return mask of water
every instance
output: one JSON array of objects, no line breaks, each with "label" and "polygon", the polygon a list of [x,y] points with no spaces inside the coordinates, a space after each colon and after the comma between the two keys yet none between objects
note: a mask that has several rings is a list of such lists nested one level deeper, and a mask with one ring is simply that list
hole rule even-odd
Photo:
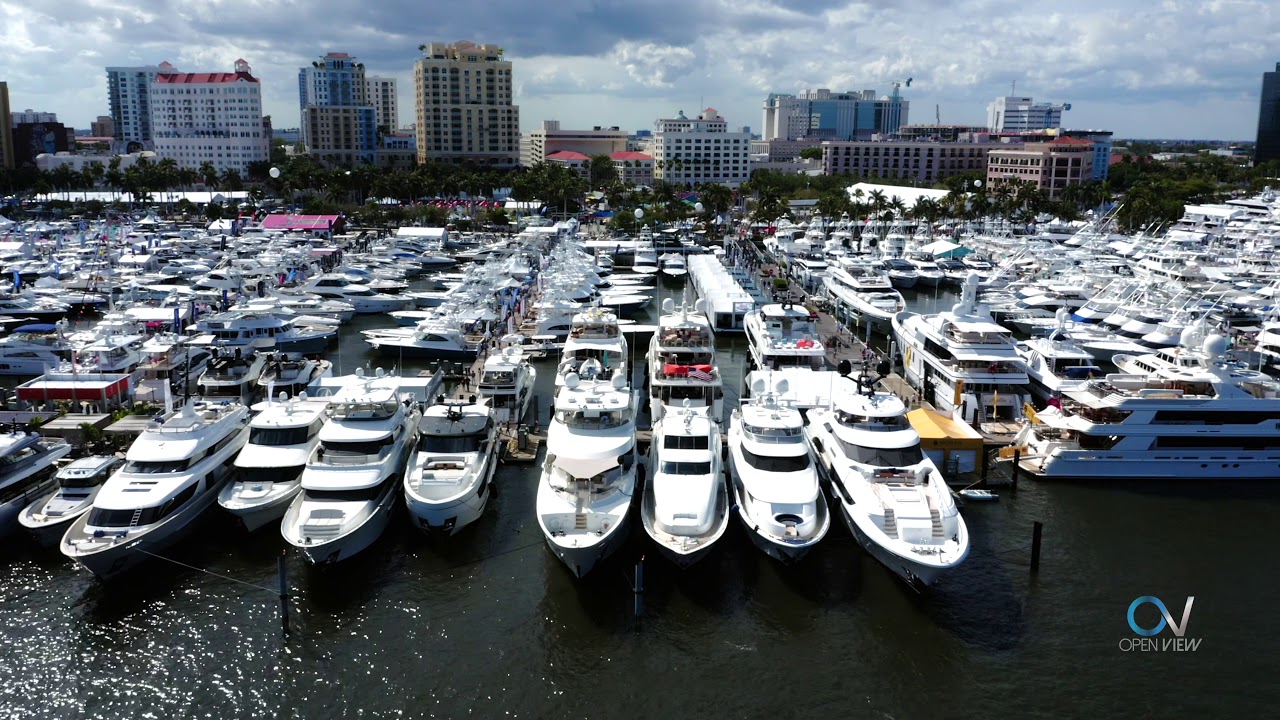
[{"label": "water", "polygon": [[[536,470],[506,465],[498,470],[499,493],[480,522],[446,544],[431,544],[401,520],[369,551],[341,567],[315,568],[289,553],[293,634],[281,637],[275,593],[276,559],[286,546],[273,526],[250,537],[217,513],[170,557],[207,573],[156,560],[122,583],[102,585],[55,553],[40,552],[16,535],[0,547],[0,718],[301,717],[800,717],[1221,717],[1247,713],[1275,715],[1273,643],[1279,631],[1268,526],[1280,506],[1280,491],[1259,484],[1058,484],[1027,481],[997,502],[964,507],[974,546],[969,561],[927,595],[916,594],[859,549],[841,524],[798,566],[786,569],[757,551],[736,523],[708,558],[689,572],[678,572],[657,554],[637,526],[629,545],[585,581],[575,581],[545,547],[533,514]],[[1177,618],[1187,595],[1196,597],[1186,636],[1203,641],[1194,653],[1120,651],[1129,603],[1140,595],[1158,595]],[[747,350],[741,338],[723,338],[721,360],[732,393]],[[350,331],[332,358],[347,372],[373,357]],[[645,554],[645,618],[635,619],[628,575],[638,557]],[[1027,571],[1031,523],[1045,522],[1042,568],[1035,579]],[[550,389],[552,364],[541,363],[540,389]],[[385,320],[360,318],[357,328],[387,324]]]}]

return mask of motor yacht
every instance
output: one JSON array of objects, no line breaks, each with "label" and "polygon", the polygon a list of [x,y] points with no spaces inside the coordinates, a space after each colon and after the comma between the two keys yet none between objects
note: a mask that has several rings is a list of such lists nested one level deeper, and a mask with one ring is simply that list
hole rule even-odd
[{"label": "motor yacht", "polygon": [[824,278],[824,286],[828,297],[834,301],[837,309],[845,314],[853,314],[883,331],[891,327],[893,316],[905,309],[905,302],[901,294],[893,288],[887,276],[877,269],[868,265],[851,263],[841,267],[833,267]]},{"label": "motor yacht", "polygon": [[1065,331],[1068,313],[1064,308],[1057,311],[1058,327],[1047,336],[1033,338],[1017,343],[1016,350],[1023,360],[1030,383],[1031,394],[1042,404],[1060,395],[1063,390],[1083,386],[1090,378],[1101,377],[1104,373],[1088,350],[1068,338]]},{"label": "motor yacht", "polygon": [[256,344],[250,346],[224,350],[215,345],[208,346],[211,355],[205,370],[197,380],[197,394],[212,401],[229,400],[249,405],[260,397],[261,389],[258,382],[267,364],[267,353],[258,351]]},{"label": "motor yacht", "polygon": [[215,403],[196,401],[153,419],[128,449],[124,466],[107,480],[93,501],[91,509],[69,526],[60,545],[61,551],[100,578],[111,578],[160,552],[182,538],[214,501],[221,488],[235,473],[233,459],[248,439],[249,410],[243,405],[232,402]]},{"label": "motor yacht", "polygon": [[411,299],[400,296],[376,293],[368,287],[354,282],[345,274],[337,273],[327,273],[312,277],[300,287],[304,291],[325,298],[337,300],[350,304],[357,314],[383,313],[398,310],[408,309],[414,304]]},{"label": "motor yacht", "polygon": [[269,340],[274,342],[274,347],[281,352],[316,355],[322,352],[337,335],[337,328],[322,328],[297,325],[294,321],[283,319],[269,311],[240,310],[203,316],[191,329],[197,335],[211,336],[213,342],[226,349],[248,346],[259,340]]},{"label": "motor yacht", "polygon": [[315,381],[332,375],[332,362],[322,359],[314,359],[295,353],[268,353],[266,363],[257,381],[259,386],[268,398],[282,392],[291,397],[295,397]]},{"label": "motor yacht", "polygon": [[304,393],[294,399],[285,398],[269,401],[251,418],[249,439],[233,461],[238,473],[236,478],[222,489],[218,497],[219,506],[239,518],[249,532],[282,518],[291,503],[301,490],[301,474],[312,452],[319,441],[319,432],[327,417],[328,400],[307,399]]},{"label": "motor yacht", "polygon": [[634,273],[648,275],[656,275],[659,271],[658,259],[652,235],[645,226],[636,242],[631,270]]},{"label": "motor yacht", "polygon": [[914,288],[919,282],[919,275],[915,266],[908,260],[901,258],[886,258],[883,262],[892,286],[900,290]]},{"label": "motor yacht", "polygon": [[502,424],[519,422],[525,417],[533,397],[537,371],[525,357],[519,346],[509,345],[485,359],[477,391],[480,399],[488,408],[495,423]]},{"label": "motor yacht", "polygon": [[922,288],[935,288],[943,282],[944,278],[944,273],[937,263],[933,259],[920,258],[907,260],[916,270],[917,279],[915,285]]},{"label": "motor yacht", "polygon": [[782,399],[789,389],[787,379],[778,380],[771,389],[766,379],[760,377],[751,385],[752,397],[732,413],[728,433],[728,459],[734,507],[754,544],[771,557],[788,564],[798,561],[827,534],[830,522],[827,504],[819,486],[818,477],[803,435],[803,419],[799,410]]},{"label": "motor yacht", "polygon": [[444,537],[451,536],[480,518],[492,493],[492,482],[498,462],[499,438],[496,425],[486,405],[473,402],[448,401],[442,398],[424,410],[420,421],[418,440],[405,472],[403,484],[407,510],[413,525],[429,534]]},{"label": "motor yacht", "polygon": [[89,510],[102,485],[125,462],[121,457],[96,455],[76,459],[58,469],[53,477],[57,485],[55,489],[26,506],[18,517],[19,522],[42,545],[52,548],[58,545],[70,524]]},{"label": "motor yacht", "polygon": [[655,423],[662,419],[668,406],[678,406],[687,402],[694,408],[707,408],[707,415],[713,422],[722,423],[724,416],[724,394],[723,379],[716,363],[714,332],[706,314],[706,302],[700,298],[690,306],[686,300],[677,306],[673,298],[663,300],[663,314],[651,339],[647,355],[650,415]]},{"label": "motor yacht", "polygon": [[399,327],[362,331],[366,341],[383,356],[395,358],[412,358],[470,362],[475,359],[479,351],[479,343],[465,336],[457,324],[443,316],[422,321],[412,328]]},{"label": "motor yacht", "polygon": [[[569,334],[564,343],[556,380],[557,387],[561,386],[569,373],[576,373],[580,379],[591,381],[608,377],[616,371],[627,377],[628,342],[622,332],[616,315],[603,308],[590,308],[574,316]],[[585,365],[589,361],[595,361],[590,365]]]},{"label": "motor yacht", "polygon": [[50,492],[56,486],[54,462],[71,452],[71,446],[60,439],[45,439],[36,433],[14,430],[0,434],[0,537],[18,527],[17,518],[34,501]]},{"label": "motor yacht", "polygon": [[783,367],[808,367],[821,370],[825,365],[826,350],[818,332],[818,316],[802,305],[774,303],[766,305],[748,314],[744,321],[752,362],[757,369],[779,369]]},{"label": "motor yacht", "polygon": [[301,477],[302,492],[292,501],[281,522],[281,533],[288,543],[300,549],[312,564],[334,563],[350,558],[370,546],[388,526],[398,494],[399,482],[418,433],[420,406],[411,398],[400,395],[398,378],[379,374],[375,376],[358,376],[330,397],[330,415],[319,432],[319,443],[312,452]]},{"label": "motor yacht", "polygon": [[[637,479],[635,435],[636,400],[626,382],[625,371],[615,371],[610,379],[584,380],[575,372],[568,372],[554,400],[554,415],[547,429],[546,452],[536,498],[536,516],[551,551],[578,577],[584,576],[620,547],[627,536],[628,520]],[[584,362],[593,377],[601,377],[598,360]]]},{"label": "motor yacht", "polygon": [[907,419],[905,405],[894,393],[874,391],[875,380],[865,376],[857,378],[842,376],[834,382],[830,407],[809,409],[805,434],[819,470],[830,484],[832,497],[850,531],[867,552],[908,583],[927,586],[963,562],[969,552],[968,530],[938,469],[922,452],[919,436]]},{"label": "motor yacht", "polygon": [[641,519],[646,532],[657,545],[661,553],[682,568],[687,568],[705,557],[727,529],[729,517],[728,495],[721,458],[721,433],[718,424],[708,417],[708,406],[694,407],[691,401],[685,400],[680,406],[674,407],[655,423],[648,464],[650,476],[644,488],[641,506]]},{"label": "motor yacht", "polygon": [[683,255],[678,253],[665,253],[660,257],[661,265],[661,272],[664,278],[668,280],[682,281],[688,275],[688,269]]}]

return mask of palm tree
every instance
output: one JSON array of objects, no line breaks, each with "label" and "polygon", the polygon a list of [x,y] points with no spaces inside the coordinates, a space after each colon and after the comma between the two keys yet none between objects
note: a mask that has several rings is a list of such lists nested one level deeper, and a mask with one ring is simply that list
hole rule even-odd
[{"label": "palm tree", "polygon": [[205,161],[200,164],[198,172],[203,183],[207,189],[212,190],[219,188],[219,174],[213,163],[209,161]]}]

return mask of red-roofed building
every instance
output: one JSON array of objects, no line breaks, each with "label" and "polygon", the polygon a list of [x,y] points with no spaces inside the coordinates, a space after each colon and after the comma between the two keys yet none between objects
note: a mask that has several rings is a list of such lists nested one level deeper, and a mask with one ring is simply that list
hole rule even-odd
[{"label": "red-roofed building", "polygon": [[1018,179],[1035,183],[1038,188],[1046,191],[1051,199],[1057,199],[1066,186],[1093,180],[1094,143],[1084,139],[1063,136],[1049,142],[1027,143],[1020,149],[997,149],[987,152],[987,186],[992,189],[1013,179]]},{"label": "red-roofed building", "polygon": [[618,179],[623,183],[629,186],[653,186],[654,158],[646,154],[632,151],[621,151],[610,154]]},{"label": "red-roofed building", "polygon": [[180,73],[166,63],[160,66],[165,72],[157,72],[149,88],[151,131],[156,153],[161,158],[173,158],[180,166],[198,169],[207,161],[221,173],[232,169],[246,178],[250,163],[269,160],[269,134],[264,130],[260,84],[247,62],[242,59],[236,61],[232,72]]},{"label": "red-roofed building", "polygon": [[327,235],[344,232],[345,220],[341,215],[313,215],[271,214],[262,219],[261,226],[263,230],[286,231],[298,231]]},{"label": "red-roofed building", "polygon": [[582,153],[571,151],[559,151],[546,156],[545,162],[561,165],[574,171],[581,177],[585,178],[588,176],[590,157]]},{"label": "red-roofed building", "polygon": [[629,134],[618,127],[606,127],[596,126],[589,130],[562,129],[558,120],[543,120],[539,129],[523,134],[520,140],[520,162],[522,166],[529,167],[546,159],[551,155],[560,151],[574,151],[588,156],[605,155],[626,150]]}]

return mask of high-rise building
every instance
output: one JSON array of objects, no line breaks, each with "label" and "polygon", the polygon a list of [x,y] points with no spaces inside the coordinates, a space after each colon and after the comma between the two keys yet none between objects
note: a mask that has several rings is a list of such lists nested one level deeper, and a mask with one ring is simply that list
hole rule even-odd
[{"label": "high-rise building", "polygon": [[57,113],[36,111],[29,109],[20,112],[11,112],[11,118],[13,125],[26,124],[49,124],[58,123]]},{"label": "high-rise building", "polygon": [[770,94],[763,104],[763,129],[762,140],[797,140],[803,138],[826,140],[870,140],[872,135],[894,133],[907,122],[909,102],[901,98],[899,87],[895,85],[893,94],[878,98],[874,90],[834,93],[824,88],[802,91],[799,96],[787,94]]},{"label": "high-rise building", "polygon": [[1017,97],[1008,96],[998,98],[988,105],[988,129],[993,132],[1019,132],[1033,130],[1061,128],[1062,113],[1071,108],[1070,104],[1054,104],[1043,102],[1037,103],[1030,97]]},{"label": "high-rise building", "polygon": [[1274,160],[1280,159],[1280,63],[1277,62],[1275,71],[1263,73],[1259,107],[1259,118],[1254,159],[1255,165]]},{"label": "high-rise building", "polygon": [[114,137],[115,133],[114,122],[110,116],[98,116],[96,120],[90,124],[90,135],[94,137]]},{"label": "high-rise building", "polygon": [[986,183],[988,188],[995,188],[1013,179],[1031,182],[1041,189],[1046,191],[1051,199],[1058,199],[1065,187],[1093,179],[1093,142],[1079,138],[1063,136],[1049,142],[1039,143],[1027,143],[1020,148],[1000,149],[991,150],[987,155]]},{"label": "high-rise building", "polygon": [[7,82],[0,81],[0,169],[14,169],[13,151],[13,138]]},{"label": "high-rise building", "polygon": [[299,72],[302,142],[309,154],[328,166],[351,166],[377,161],[377,111],[369,98],[364,65],[346,53],[329,53],[308,67],[301,68]]},{"label": "high-rise building", "polygon": [[707,183],[717,183],[736,188],[750,178],[750,134],[743,132],[729,132],[727,123],[714,108],[707,108],[696,119],[688,119],[681,110],[675,118],[657,120],[649,154],[654,158],[654,179],[671,183],[695,185]]},{"label": "high-rise building", "polygon": [[626,150],[629,134],[616,127],[607,127],[596,126],[589,130],[561,130],[559,120],[544,120],[541,124],[541,128],[522,135],[520,141],[520,164],[526,168],[545,160],[549,155],[562,151],[571,151],[589,156],[600,155],[609,155]]},{"label": "high-rise building", "polygon": [[502,59],[503,50],[495,45],[479,45],[466,40],[453,44],[431,42],[415,64],[415,93],[417,148],[419,163],[432,160],[500,167],[515,166],[519,160],[519,108],[512,103],[512,63]]},{"label": "high-rise building", "polygon": [[207,161],[220,171],[232,169],[246,176],[250,162],[269,160],[269,137],[264,130],[260,81],[254,76],[248,63],[242,59],[235,62],[233,73],[188,73],[168,72],[156,74],[149,96],[155,151],[160,158],[173,158],[179,165],[197,169]]},{"label": "high-rise building", "polygon": [[157,66],[123,67],[107,67],[109,106],[116,140],[140,144],[138,148],[153,141],[153,124],[150,106],[150,88],[157,76],[177,73],[176,69],[166,61]]},{"label": "high-rise building", "polygon": [[399,128],[397,103],[398,99],[397,79],[390,77],[382,77],[368,76],[366,80],[366,95],[369,103],[373,105],[376,111],[376,125],[386,134],[394,132]]}]

